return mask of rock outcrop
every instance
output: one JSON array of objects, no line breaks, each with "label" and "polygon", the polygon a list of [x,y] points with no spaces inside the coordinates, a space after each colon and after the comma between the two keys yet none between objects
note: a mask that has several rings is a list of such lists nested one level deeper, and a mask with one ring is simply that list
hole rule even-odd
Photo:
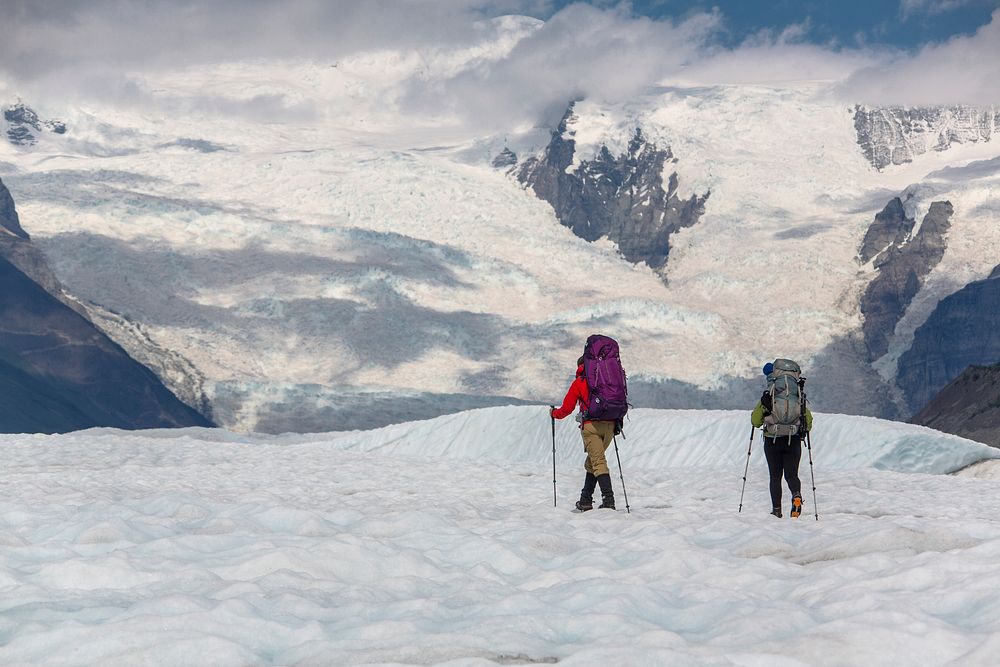
[{"label": "rock outcrop", "polygon": [[891,246],[900,247],[911,233],[915,224],[915,220],[906,216],[902,200],[897,197],[890,201],[882,211],[875,216],[874,222],[867,231],[859,253],[859,257],[862,263],[866,263]]},{"label": "rock outcrop", "polygon": [[510,148],[506,147],[492,160],[492,167],[499,169],[505,169],[516,165],[518,161],[517,155]]},{"label": "rock outcrop", "polygon": [[[927,276],[943,257],[946,246],[946,236],[951,224],[953,208],[949,201],[933,202],[916,233],[912,233],[914,221],[905,217],[900,199],[894,198],[877,217],[862,246],[861,259],[876,253],[874,263],[877,275],[869,284],[859,303],[864,318],[863,333],[870,360],[874,360],[887,353],[889,338]],[[884,240],[889,242],[882,250],[876,249]]]},{"label": "rock outcrop", "polygon": [[207,419],[180,401],[167,390],[151,371],[136,362],[87,320],[53,297],[7,260],[0,258],[0,281],[4,286],[0,296],[0,432],[61,432],[98,426],[106,426],[129,429],[212,425]]},{"label": "rock outcrop", "polygon": [[518,179],[539,197],[552,205],[559,220],[581,238],[592,241],[605,237],[616,243],[625,259],[634,263],[644,262],[654,269],[662,269],[666,264],[670,248],[670,235],[680,229],[695,224],[703,213],[708,194],[681,199],[678,194],[679,175],[673,170],[665,184],[662,178],[669,164],[676,161],[669,147],[661,148],[647,141],[640,129],[636,129],[625,153],[615,157],[605,145],[591,160],[582,160],[573,168],[576,147],[571,124],[574,119],[571,106],[558,126],[542,156],[527,160],[517,172]]},{"label": "rock outcrop", "polygon": [[0,256],[8,260],[51,294],[63,300],[71,307],[76,307],[63,298],[62,288],[41,252],[30,241],[30,236],[21,226],[12,195],[0,179]]},{"label": "rock outcrop", "polygon": [[9,191],[4,184],[0,180],[0,235],[10,235],[18,239],[25,240],[29,240],[29,236],[21,227],[20,222],[13,199]]},{"label": "rock outcrop", "polygon": [[55,120],[42,120],[33,109],[20,103],[4,108],[3,115],[8,124],[7,135],[9,141],[14,145],[25,146],[35,144],[39,135],[43,132],[51,132],[57,134],[65,134],[66,126],[63,122]]},{"label": "rock outcrop", "polygon": [[996,447],[1000,447],[1000,363],[989,366],[969,366],[947,385],[909,421],[981,442]]},{"label": "rock outcrop", "polygon": [[944,151],[956,143],[972,143],[991,140],[1000,130],[1000,107],[979,108],[964,106],[917,108],[892,107],[874,108],[859,106],[855,108],[854,122],[858,143],[867,158],[876,169],[881,170],[890,165],[898,165],[910,162],[917,156],[930,151]]},{"label": "rock outcrop", "polygon": [[97,426],[107,426],[130,429],[187,426],[212,426],[208,419],[176,398],[149,369],[136,362],[83,314],[82,308],[74,309],[42,255],[21,227],[9,190],[0,182],[0,299],[0,432],[61,432]]},{"label": "rock outcrop", "polygon": [[916,330],[911,348],[900,357],[896,382],[903,391],[910,409],[916,411],[926,405],[939,390],[971,365],[992,365],[1000,361],[1000,265],[988,278],[970,283],[956,292],[941,300],[924,324]]}]

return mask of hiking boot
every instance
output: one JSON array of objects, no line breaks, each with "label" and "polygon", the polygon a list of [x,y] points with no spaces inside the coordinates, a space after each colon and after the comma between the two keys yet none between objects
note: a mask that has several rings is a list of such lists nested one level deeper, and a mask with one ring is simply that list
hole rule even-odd
[{"label": "hiking boot", "polygon": [[778,518],[782,518],[782,512],[780,507],[777,507],[772,509],[771,514],[772,515]]},{"label": "hiking boot", "polygon": [[576,502],[576,509],[581,512],[593,509],[593,493],[597,484],[597,478],[589,471],[586,475],[584,484],[581,493],[580,500]]},{"label": "hiking boot", "polygon": [[800,496],[797,495],[792,498],[792,505],[790,515],[793,518],[797,518],[800,516],[802,509],[802,500]]},{"label": "hiking boot", "polygon": [[615,502],[613,490],[610,477],[610,474],[603,474],[597,478],[602,494],[602,502],[599,508],[608,509],[615,509]]}]

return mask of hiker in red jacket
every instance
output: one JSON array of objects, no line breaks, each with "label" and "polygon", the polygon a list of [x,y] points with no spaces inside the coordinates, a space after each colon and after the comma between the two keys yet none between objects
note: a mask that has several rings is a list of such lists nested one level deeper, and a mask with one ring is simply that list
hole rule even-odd
[{"label": "hiker in red jacket", "polygon": [[560,407],[551,409],[551,416],[556,419],[562,419],[570,415],[579,405],[580,411],[577,416],[580,425],[586,458],[584,464],[586,475],[580,498],[575,504],[578,511],[587,511],[593,509],[593,492],[599,483],[602,494],[602,503],[599,508],[615,509],[615,501],[605,452],[616,434],[616,421],[587,419],[586,410],[590,396],[584,369],[584,357],[580,357],[575,379],[570,386]]}]

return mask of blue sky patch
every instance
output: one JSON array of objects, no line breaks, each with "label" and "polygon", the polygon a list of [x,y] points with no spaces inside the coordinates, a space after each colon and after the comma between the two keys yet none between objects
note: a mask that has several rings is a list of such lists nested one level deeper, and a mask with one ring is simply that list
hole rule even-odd
[{"label": "blue sky patch", "polygon": [[[943,42],[956,35],[969,35],[990,21],[992,13],[1000,7],[1000,0],[839,0],[835,2],[824,0],[717,0],[713,2],[702,0],[636,0],[630,4],[634,13],[641,16],[679,20],[696,13],[711,12],[716,7],[722,16],[723,31],[719,37],[723,46],[735,47],[765,30],[779,36],[788,26],[799,25],[805,28],[801,37],[803,41],[836,47],[887,46],[907,50],[914,50],[930,42]],[[620,3],[606,0],[593,0],[587,4],[602,7],[613,7]],[[572,3],[567,0],[558,0],[550,6],[556,11]]]}]

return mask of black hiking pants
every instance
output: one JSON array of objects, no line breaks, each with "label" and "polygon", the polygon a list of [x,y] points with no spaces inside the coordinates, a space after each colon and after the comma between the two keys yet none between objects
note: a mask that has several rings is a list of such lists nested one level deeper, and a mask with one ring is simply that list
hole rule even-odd
[{"label": "black hiking pants", "polygon": [[764,452],[769,472],[769,487],[772,504],[772,508],[780,508],[782,495],[781,480],[783,475],[792,496],[801,495],[801,485],[798,475],[798,471],[801,455],[801,439],[800,435],[790,436],[764,437]]}]

